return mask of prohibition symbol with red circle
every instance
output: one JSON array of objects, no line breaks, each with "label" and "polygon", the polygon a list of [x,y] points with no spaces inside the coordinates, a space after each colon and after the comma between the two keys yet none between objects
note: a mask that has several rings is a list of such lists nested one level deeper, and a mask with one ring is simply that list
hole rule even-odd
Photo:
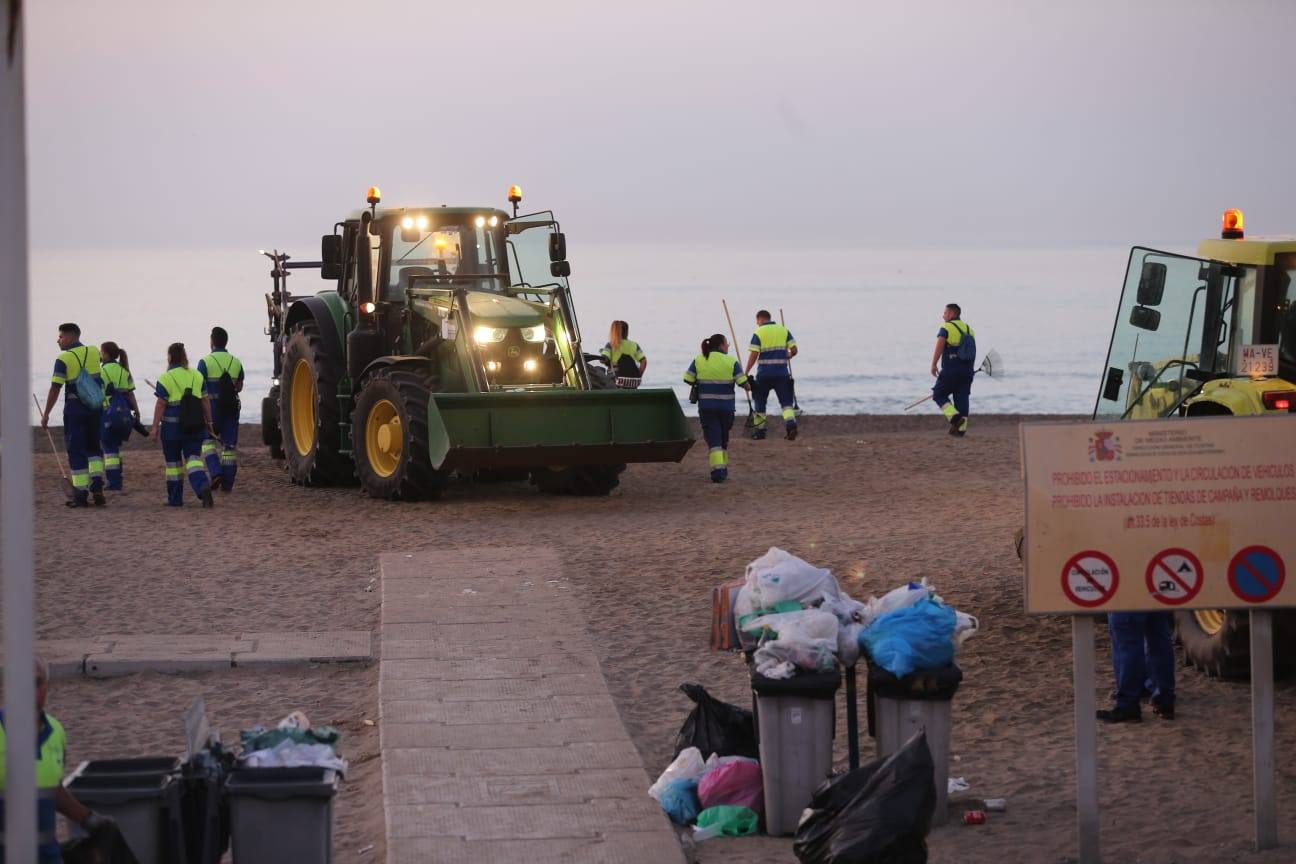
[{"label": "prohibition symbol with red circle", "polygon": [[1230,561],[1228,569],[1228,583],[1234,594],[1244,602],[1259,603],[1273,599],[1281,590],[1285,581],[1285,565],[1278,553],[1269,547],[1254,544],[1241,550]]},{"label": "prohibition symbol with red circle", "polygon": [[1073,555],[1064,566],[1061,578],[1062,589],[1069,600],[1082,607],[1091,608],[1101,606],[1113,597],[1119,584],[1119,573],[1114,561],[1104,553],[1088,550]]},{"label": "prohibition symbol with red circle", "polygon": [[1146,572],[1146,585],[1151,596],[1159,602],[1173,606],[1188,602],[1198,594],[1204,582],[1204,571],[1200,560],[1190,551],[1180,548],[1170,548],[1157,553],[1149,562]]}]

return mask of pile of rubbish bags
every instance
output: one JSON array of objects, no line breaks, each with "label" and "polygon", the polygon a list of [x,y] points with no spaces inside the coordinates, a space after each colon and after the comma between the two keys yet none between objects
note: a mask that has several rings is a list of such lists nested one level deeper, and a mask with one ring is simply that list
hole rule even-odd
[{"label": "pile of rubbish bags", "polygon": [[676,743],[676,757],[648,791],[676,825],[695,825],[694,840],[703,840],[718,836],[739,836],[756,833],[764,816],[764,789],[753,719],[750,711],[715,699],[701,685],[686,683],[680,687],[696,705],[679,732]]},{"label": "pile of rubbish bags", "polygon": [[294,711],[280,721],[274,729],[267,729],[260,725],[240,732],[241,750],[238,765],[245,768],[300,767],[308,766],[330,768],[345,776],[347,768],[347,761],[338,755],[335,748],[341,738],[339,732],[331,726],[314,726],[302,711]]},{"label": "pile of rubbish bags", "polygon": [[909,582],[880,597],[861,602],[844,593],[830,571],[818,568],[783,550],[773,547],[746,567],[745,584],[739,589],[734,608],[743,649],[754,650],[753,661],[756,671],[768,678],[790,678],[800,670],[819,672],[835,668],[836,664],[853,667],[864,650],[871,662],[902,678],[917,669],[942,667],[952,662],[957,648],[978,629],[978,620],[945,604],[925,578],[919,583]]}]

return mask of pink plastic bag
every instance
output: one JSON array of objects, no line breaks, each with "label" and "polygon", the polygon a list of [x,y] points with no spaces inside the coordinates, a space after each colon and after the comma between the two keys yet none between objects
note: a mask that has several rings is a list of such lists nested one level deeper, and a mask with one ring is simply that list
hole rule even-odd
[{"label": "pink plastic bag", "polygon": [[729,805],[751,808],[763,821],[764,809],[763,783],[761,768],[758,762],[743,760],[720,765],[703,776],[699,783],[698,794],[703,809],[721,805]]}]

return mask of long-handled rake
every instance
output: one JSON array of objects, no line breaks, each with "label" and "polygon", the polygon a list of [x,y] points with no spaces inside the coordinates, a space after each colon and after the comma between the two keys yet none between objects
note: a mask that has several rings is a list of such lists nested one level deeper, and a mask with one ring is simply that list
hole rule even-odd
[{"label": "long-handled rake", "polygon": [[[792,373],[792,359],[789,355],[788,361],[789,383],[793,404],[794,416],[799,417],[802,415],[802,409],[800,409],[795,390],[795,379]],[[780,322],[786,330],[786,320],[784,315],[784,311],[781,306],[779,310]]]},{"label": "long-handled rake", "polygon": [[[76,490],[69,477],[67,472],[64,467],[63,462],[53,440],[52,434],[46,425],[45,430],[52,451],[56,459],[62,479],[62,492],[69,501],[75,500],[76,496]],[[37,396],[33,392],[32,397],[39,413],[42,410]]]},{"label": "long-handled rake", "polygon": [[[736,337],[736,333],[728,307],[726,299],[722,298],[722,305],[730,328],[733,348],[735,357],[738,356],[739,348],[739,344]],[[749,412],[746,420],[744,424],[745,428],[753,428],[755,424],[754,409],[749,389],[745,389],[746,396],[749,407]]]},{"label": "long-handled rake", "polygon": [[[984,372],[986,376],[994,379],[1003,378],[1004,372],[1001,356],[996,350],[990,349],[984,357],[982,362],[973,374]],[[905,406],[904,411],[908,411],[931,399],[932,394],[928,393]]]}]

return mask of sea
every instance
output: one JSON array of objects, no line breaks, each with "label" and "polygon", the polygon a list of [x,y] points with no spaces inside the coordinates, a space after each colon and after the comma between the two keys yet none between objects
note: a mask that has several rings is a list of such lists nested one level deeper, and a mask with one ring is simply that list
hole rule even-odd
[{"label": "sea", "polygon": [[[917,247],[795,250],[660,245],[577,248],[573,242],[571,284],[585,349],[593,354],[604,344],[611,320],[625,319],[650,360],[644,387],[673,387],[686,413],[695,414],[681,377],[706,336],[728,332],[727,304],[738,344],[748,344],[757,309],[766,308],[791,329],[801,351],[793,362],[799,406],[806,415],[896,414],[931,390],[930,362],[945,303],[959,303],[983,353],[993,349],[1001,360],[992,377],[978,374],[972,394],[973,413],[1090,414],[1096,398],[1129,255],[1128,248],[1028,249],[921,248]],[[77,321],[87,342],[115,341],[128,351],[132,371],[143,392],[164,368],[167,344],[184,341],[193,364],[207,352],[210,327],[218,323],[230,333],[230,349],[245,363],[244,419],[259,423],[261,398],[271,386],[272,347],[265,333],[270,263],[253,248],[175,250],[34,250],[31,261],[32,390],[44,401],[55,356],[58,324]],[[312,270],[293,274],[289,290],[301,295],[329,287]],[[138,399],[146,421],[152,416],[153,397]],[[929,400],[912,409],[912,413],[935,413]],[[296,259],[315,258],[307,248]]]}]

